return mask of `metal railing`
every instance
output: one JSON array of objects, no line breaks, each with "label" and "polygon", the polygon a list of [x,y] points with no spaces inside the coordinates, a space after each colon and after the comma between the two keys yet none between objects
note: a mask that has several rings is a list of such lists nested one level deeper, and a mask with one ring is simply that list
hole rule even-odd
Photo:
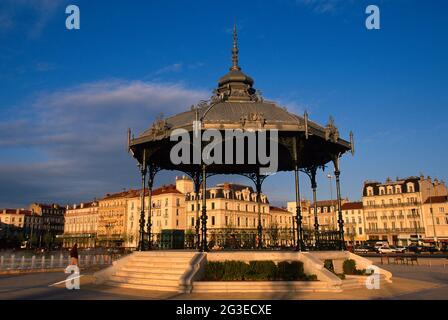
[{"label": "metal railing", "polygon": [[366,233],[369,234],[380,234],[395,233],[399,232],[410,233],[424,233],[426,229],[422,228],[388,228],[386,229],[366,229]]},{"label": "metal railing", "polygon": [[[0,271],[25,270],[38,270],[64,268],[66,267],[72,262],[69,254],[49,255],[39,255],[27,256],[18,254],[2,255],[0,257]],[[104,266],[111,265],[114,260],[118,259],[121,255],[111,254],[88,254],[84,255],[78,255],[78,266],[83,267]]]}]

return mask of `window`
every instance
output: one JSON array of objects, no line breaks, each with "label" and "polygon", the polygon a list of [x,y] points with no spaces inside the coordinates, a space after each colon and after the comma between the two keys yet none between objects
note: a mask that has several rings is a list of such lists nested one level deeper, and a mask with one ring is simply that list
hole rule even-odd
[{"label": "window", "polygon": [[179,220],[176,220],[176,225],[178,228],[179,224]]},{"label": "window", "polygon": [[359,235],[360,235],[364,234],[363,233],[362,227],[359,227],[359,231],[358,229],[359,233],[358,231]]},{"label": "window", "polygon": [[240,224],[240,217],[238,217],[237,220],[237,225],[239,228]]},{"label": "window", "polygon": [[225,216],[225,225],[228,226],[228,216]]},{"label": "window", "polygon": [[194,223],[194,217],[192,217],[191,220],[191,226],[192,226],[196,225]]},{"label": "window", "polygon": [[211,204],[211,209],[214,210],[215,208],[215,204],[213,201]]},{"label": "window", "polygon": [[439,217],[436,217],[436,224],[439,225],[440,223]]},{"label": "window", "polygon": [[176,216],[180,215],[179,214],[179,209],[176,209]]},{"label": "window", "polygon": [[439,211],[440,213],[444,213],[444,207],[439,207]]},{"label": "window", "polygon": [[211,219],[211,223],[213,227],[215,224],[215,216],[212,216]]},{"label": "window", "polygon": [[194,204],[191,204],[191,211],[194,211]]},{"label": "window", "polygon": [[225,210],[228,210],[228,202],[225,202]]}]

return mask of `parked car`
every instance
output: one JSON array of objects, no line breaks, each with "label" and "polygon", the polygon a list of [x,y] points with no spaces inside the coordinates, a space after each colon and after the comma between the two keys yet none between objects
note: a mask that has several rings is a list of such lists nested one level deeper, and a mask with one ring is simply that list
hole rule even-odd
[{"label": "parked car", "polygon": [[421,252],[435,253],[440,251],[437,247],[433,246],[422,246],[422,250]]},{"label": "parked car", "polygon": [[422,246],[411,245],[406,248],[406,251],[416,253],[421,253],[423,249]]},{"label": "parked car", "polygon": [[395,247],[391,246],[383,246],[379,248],[378,247],[378,252],[381,254],[395,253]]},{"label": "parked car", "polygon": [[354,252],[357,253],[367,253],[373,251],[374,251],[372,247],[366,246],[358,246],[354,248]]},{"label": "parked car", "polygon": [[394,247],[394,252],[397,253],[403,253],[407,250],[406,249],[405,247],[395,246]]}]

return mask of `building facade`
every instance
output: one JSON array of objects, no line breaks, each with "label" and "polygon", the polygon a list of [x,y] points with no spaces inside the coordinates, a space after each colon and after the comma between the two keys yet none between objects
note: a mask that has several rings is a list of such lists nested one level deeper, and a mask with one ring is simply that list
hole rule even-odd
[{"label": "building facade", "polygon": [[[224,183],[207,189],[206,195],[207,199],[207,228],[212,247],[239,247],[246,248],[253,247],[256,240],[258,221],[258,210],[257,195],[251,187],[236,184]],[[194,192],[186,194],[186,229],[189,234],[194,234],[197,220],[201,213],[201,209],[203,193],[202,189],[197,198]],[[264,230],[271,226],[271,217],[269,211],[269,203],[266,195],[261,194],[260,210],[261,216],[261,223]]]},{"label": "building facade", "polygon": [[363,205],[366,223],[366,231],[368,240],[383,240],[387,241],[391,244],[407,246],[413,243],[419,243],[426,235],[425,223],[422,213],[422,205],[427,200],[430,195],[441,195],[446,194],[446,187],[444,183],[437,180],[432,181],[430,177],[427,178],[421,177],[410,177],[393,181],[388,178],[384,183],[376,182],[365,182],[363,190]]},{"label": "building facade", "polygon": [[131,199],[140,197],[140,191],[131,189],[117,193],[111,194],[106,194],[106,196],[98,201],[97,241],[97,245],[105,247],[123,247],[129,240],[130,236],[127,232],[127,215],[128,203]]},{"label": "building facade", "polygon": [[363,206],[363,202],[346,202],[342,205],[342,209],[344,224],[344,239],[347,245],[360,245],[364,243],[367,239]]},{"label": "building facade", "polygon": [[[152,234],[153,244],[156,245],[160,244],[162,230],[185,230],[186,223],[185,206],[185,195],[193,190],[193,184],[191,180],[185,177],[176,177],[176,184],[167,185],[154,189],[151,194],[151,218],[152,226],[151,230]],[[128,199],[126,226],[128,235],[125,247],[136,247],[138,244],[140,227],[139,222],[141,211],[141,201],[140,197],[134,197]],[[145,232],[147,232],[148,211],[149,203],[148,191],[145,198]]]},{"label": "building facade", "polygon": [[61,237],[63,240],[63,247],[72,247],[76,242],[79,248],[93,248],[96,246],[96,242],[98,225],[98,204],[97,200],[92,202],[82,203],[66,207],[65,223],[64,228],[64,233]]},{"label": "building facade", "polygon": [[[30,220],[34,220],[34,225],[37,221],[39,225],[33,227],[39,227],[41,232],[39,243],[45,242],[48,247],[53,246],[58,238],[58,236],[63,234],[64,231],[65,213],[66,208],[57,204],[48,204],[34,203],[30,205],[29,209],[32,213],[33,216],[38,216],[41,217],[37,219],[35,218]],[[43,236],[44,240],[41,240]]]},{"label": "building facade", "polygon": [[423,241],[445,247],[448,245],[448,196],[434,196],[429,198],[422,204],[423,219],[425,227],[425,236]]}]

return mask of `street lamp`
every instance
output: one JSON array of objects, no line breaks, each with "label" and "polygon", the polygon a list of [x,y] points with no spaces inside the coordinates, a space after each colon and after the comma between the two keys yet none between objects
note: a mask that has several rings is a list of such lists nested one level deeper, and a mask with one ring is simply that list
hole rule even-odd
[{"label": "street lamp", "polygon": [[[331,174],[327,174],[327,178],[329,179],[330,189],[330,212],[331,214],[331,209],[333,206],[333,195],[332,184],[332,180],[333,176]],[[332,226],[333,230],[337,229],[335,227],[334,221],[335,222],[333,215],[332,218]],[[335,211],[336,213],[336,210]]]},{"label": "street lamp", "polygon": [[433,208],[432,203],[431,192],[431,188],[428,187],[427,189],[428,191],[430,203],[430,211],[432,219],[433,229],[433,237],[436,248],[438,248],[438,239],[436,233],[435,221],[434,216]]}]

